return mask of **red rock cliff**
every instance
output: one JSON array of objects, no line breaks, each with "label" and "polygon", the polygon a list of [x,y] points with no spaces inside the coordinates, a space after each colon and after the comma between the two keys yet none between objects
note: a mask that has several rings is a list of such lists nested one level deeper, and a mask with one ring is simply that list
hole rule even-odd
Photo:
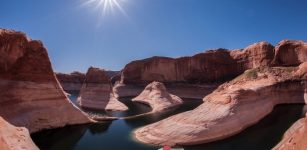
[{"label": "red rock cliff", "polygon": [[65,91],[78,91],[80,90],[85,79],[85,75],[86,74],[82,73],[76,71],[74,72],[73,72],[69,74],[60,73],[56,73],[56,75],[60,83]]},{"label": "red rock cliff", "polygon": [[34,41],[29,39],[22,33],[9,30],[0,29],[0,98],[0,116],[14,125],[19,126],[23,126],[27,128],[32,132],[34,132],[45,129],[60,127],[70,124],[78,124],[90,122],[88,118],[68,100],[57,80],[53,72],[47,51],[40,41]]}]

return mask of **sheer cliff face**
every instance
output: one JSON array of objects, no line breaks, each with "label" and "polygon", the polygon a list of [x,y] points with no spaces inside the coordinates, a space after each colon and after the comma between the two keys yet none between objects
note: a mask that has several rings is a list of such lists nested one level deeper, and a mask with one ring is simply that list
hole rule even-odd
[{"label": "sheer cliff face", "polygon": [[90,122],[90,120],[68,100],[57,80],[53,72],[51,64],[46,50],[41,42],[28,39],[23,33],[7,30],[0,29],[0,91],[2,91],[0,94],[0,114],[4,119],[17,126],[23,126],[28,128],[32,132],[38,131],[44,129],[59,127],[69,124],[77,124]]},{"label": "sheer cliff face", "polygon": [[251,45],[244,49],[230,51],[222,49],[208,51],[191,57],[174,58],[160,57],[154,57],[142,60],[134,61],[127,65],[122,72],[122,83],[127,84],[133,84],[146,83],[154,81],[167,82],[203,83],[229,80],[242,73],[246,70],[263,66],[296,66],[303,62],[307,61],[307,44],[302,41],[297,41],[283,40],[275,47],[266,42],[261,42]]},{"label": "sheer cliff face", "polygon": [[69,74],[58,73],[56,74],[57,78],[65,91],[80,91],[80,90],[85,79],[85,74],[83,73],[77,72],[73,72]]},{"label": "sheer cliff face", "polygon": [[154,57],[143,60],[136,61],[132,62],[126,66],[122,73],[122,83],[127,84],[133,84],[146,83],[151,82],[155,80],[161,82],[197,82],[195,83],[204,82],[209,82],[212,80],[222,80],[226,77],[234,77],[237,73],[235,67],[236,62],[230,55],[228,51],[221,49],[220,50],[203,53],[190,57],[184,57],[175,59],[171,58],[161,57]]}]

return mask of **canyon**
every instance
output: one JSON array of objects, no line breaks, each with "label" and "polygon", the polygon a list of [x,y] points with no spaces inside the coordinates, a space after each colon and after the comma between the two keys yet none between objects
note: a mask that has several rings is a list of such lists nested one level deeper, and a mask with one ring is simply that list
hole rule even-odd
[{"label": "canyon", "polygon": [[[142,127],[134,131],[134,136],[139,142],[155,145],[195,145],[223,139],[234,135],[255,124],[271,112],[276,105],[283,104],[305,104],[307,100],[307,45],[304,41],[284,40],[274,46],[267,42],[261,42],[253,44],[243,49],[231,50],[223,49],[211,50],[188,57],[171,58],[167,57],[153,57],[141,60],[132,61],[120,72],[111,72],[98,68],[90,67],[86,74],[75,72],[68,74],[54,73],[47,51],[41,41],[32,40],[23,33],[10,30],[0,29],[0,134],[0,149],[16,149],[21,148],[38,149],[30,139],[29,134],[44,130],[79,124],[95,123],[86,114],[68,99],[66,92],[73,91],[78,91],[79,95],[77,101],[78,105],[83,108],[112,111],[125,111],[129,108],[118,99],[123,97],[134,96],[133,101],[150,105],[153,113],[164,111],[172,107],[183,105],[183,98],[190,98],[203,99],[203,103],[193,110],[181,113]],[[282,141],[274,149],[303,149],[306,145],[305,139],[306,118],[303,118],[293,125],[286,133]]]}]

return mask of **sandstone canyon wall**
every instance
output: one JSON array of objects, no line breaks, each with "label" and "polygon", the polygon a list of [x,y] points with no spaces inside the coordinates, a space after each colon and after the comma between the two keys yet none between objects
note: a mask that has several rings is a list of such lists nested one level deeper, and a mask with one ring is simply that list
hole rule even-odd
[{"label": "sandstone canyon wall", "polygon": [[74,91],[80,91],[80,90],[85,79],[85,74],[76,71],[69,74],[60,73],[56,73],[57,78],[65,91],[67,92]]},{"label": "sandstone canyon wall", "polygon": [[15,126],[22,126],[28,128],[30,132],[35,132],[44,129],[54,128],[72,124],[81,124],[90,122],[87,116],[83,113],[68,100],[56,78],[54,73],[46,49],[41,42],[29,39],[22,33],[9,30],[0,29],[0,98],[0,116]]},{"label": "sandstone canyon wall", "polygon": [[127,106],[126,106],[115,98],[112,91],[112,86],[109,78],[106,74],[105,70],[100,69],[98,68],[90,67],[87,72],[86,74],[86,78],[85,79],[78,98],[77,100],[80,106],[86,108],[102,110],[124,111],[128,109]]},{"label": "sandstone canyon wall", "polygon": [[32,140],[30,136],[29,132],[26,128],[20,127],[16,127],[12,125],[7,122],[1,117],[0,118],[0,149],[3,150],[23,150],[21,149],[28,150],[38,150],[38,149]]},{"label": "sandstone canyon wall", "polygon": [[205,143],[229,137],[240,132],[246,128],[256,123],[261,119],[272,111],[274,106],[278,104],[293,103],[304,103],[307,101],[306,97],[307,77],[307,63],[303,63],[298,67],[262,67],[246,71],[244,73],[233,80],[222,85],[212,93],[208,95],[203,99],[204,103],[192,111],[185,112],[168,118],[153,124],[140,128],[135,131],[135,136],[139,141],[155,145],[191,145]]},{"label": "sandstone canyon wall", "polygon": [[[114,91],[118,97],[133,96],[138,95],[146,85],[153,81],[163,82],[170,92],[180,97],[195,98],[202,98],[213,91],[215,89],[222,83],[232,79],[246,70],[249,69],[265,66],[294,66],[307,60],[306,52],[307,46],[303,41],[297,41],[283,40],[275,47],[266,42],[261,42],[251,45],[244,49],[234,50],[230,51],[225,49],[211,50],[189,57],[172,58],[164,57],[154,57],[142,60],[134,61],[126,65],[122,71],[121,82],[115,86]],[[291,57],[289,61],[287,57]]]}]

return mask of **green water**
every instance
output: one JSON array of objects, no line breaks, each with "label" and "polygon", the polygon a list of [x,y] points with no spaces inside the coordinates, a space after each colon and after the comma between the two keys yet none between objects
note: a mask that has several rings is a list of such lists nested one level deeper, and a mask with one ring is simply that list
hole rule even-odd
[{"label": "green water", "polygon": [[[58,129],[49,130],[34,134],[32,137],[35,143],[43,150],[69,150],[73,149],[78,150],[151,150],[156,150],[160,147],[154,147],[136,142],[131,136],[134,129],[160,120],[172,115],[182,112],[190,110],[201,104],[201,100],[194,100],[188,99],[183,106],[171,110],[163,114],[150,115],[128,120],[118,120],[111,122],[106,122],[98,124],[80,125],[70,126]],[[286,130],[297,120],[304,115],[304,105],[280,105],[275,108],[272,113],[263,119],[257,124],[247,129],[243,132],[239,134],[224,140],[196,146],[184,147],[185,150],[263,150],[270,149],[279,142]],[[129,111],[120,113],[115,113],[100,111],[102,112],[96,111],[93,113],[101,113],[102,115],[121,116],[129,116],[150,111],[150,107],[140,104],[131,103],[130,98],[125,99],[121,99],[130,109]],[[71,98],[75,100],[76,96],[72,94]]]}]

